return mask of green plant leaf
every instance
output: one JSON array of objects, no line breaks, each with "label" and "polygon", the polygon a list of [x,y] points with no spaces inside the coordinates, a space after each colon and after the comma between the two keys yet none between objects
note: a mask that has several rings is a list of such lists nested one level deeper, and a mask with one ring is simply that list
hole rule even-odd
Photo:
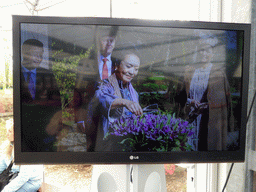
[{"label": "green plant leaf", "polygon": [[176,152],[180,152],[181,151],[180,147],[175,147],[170,151]]}]

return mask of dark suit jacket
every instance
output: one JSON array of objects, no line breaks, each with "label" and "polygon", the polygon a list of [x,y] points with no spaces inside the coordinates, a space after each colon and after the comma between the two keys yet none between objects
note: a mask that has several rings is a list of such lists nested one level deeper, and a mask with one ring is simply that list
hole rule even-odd
[{"label": "dark suit jacket", "polygon": [[[76,121],[84,121],[86,126],[85,130],[81,130],[81,132],[85,133],[87,136],[87,150],[90,151],[94,151],[97,134],[97,129],[99,120],[99,116],[98,112],[99,112],[98,106],[92,106],[95,108],[91,110],[93,114],[92,116],[88,114],[88,105],[91,101],[91,100],[94,96],[96,90],[99,84],[99,76],[89,81],[87,87],[86,87],[75,89],[74,99],[76,108]],[[112,73],[113,75],[116,66],[120,64],[120,60],[119,60],[115,58],[111,58],[112,62]]]},{"label": "dark suit jacket", "polygon": [[115,70],[115,67],[120,64],[120,60],[119,60],[115,58],[111,58],[112,62],[112,72],[111,70],[112,74],[113,74]]},{"label": "dark suit jacket", "polygon": [[36,92],[35,99],[33,100],[28,88],[28,84],[25,81],[24,75],[21,72],[21,106],[22,118],[21,116],[22,151],[27,152],[33,152],[52,151],[56,150],[54,148],[55,136],[49,136],[45,130],[46,126],[49,122],[52,117],[57,111],[61,109],[61,105],[60,96],[56,82],[52,72],[46,69],[38,68],[36,75]]}]

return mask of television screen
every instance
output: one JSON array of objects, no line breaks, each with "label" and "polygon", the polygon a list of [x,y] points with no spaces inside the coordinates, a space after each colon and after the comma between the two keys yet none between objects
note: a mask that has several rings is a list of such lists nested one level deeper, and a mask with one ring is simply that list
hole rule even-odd
[{"label": "television screen", "polygon": [[165,21],[107,18],[86,18],[23,16],[13,16],[14,95],[15,161],[19,163],[85,163],[89,164],[154,163],[240,162],[244,161],[247,106],[250,31],[250,24],[242,24],[207,22]]}]

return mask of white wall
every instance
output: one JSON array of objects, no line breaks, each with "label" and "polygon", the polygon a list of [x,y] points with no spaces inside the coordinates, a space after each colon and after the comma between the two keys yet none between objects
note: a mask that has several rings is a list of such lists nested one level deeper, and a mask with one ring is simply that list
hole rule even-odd
[{"label": "white wall", "polygon": [[[250,23],[251,21],[251,0],[223,0],[223,4],[222,21],[224,22],[245,23]],[[230,177],[229,181],[227,185],[226,190],[228,192],[237,192],[237,191],[241,192],[245,191],[245,182],[246,168],[246,163],[235,163],[232,171]],[[228,173],[231,164],[221,164],[220,163],[218,173],[219,171],[219,175],[224,175]],[[219,191],[221,191],[224,183],[220,181],[220,178],[218,178],[219,182]]]}]

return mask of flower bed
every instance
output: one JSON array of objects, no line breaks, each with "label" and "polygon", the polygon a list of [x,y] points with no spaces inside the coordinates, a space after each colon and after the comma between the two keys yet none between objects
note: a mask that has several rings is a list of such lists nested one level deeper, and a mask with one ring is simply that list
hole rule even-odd
[{"label": "flower bed", "polygon": [[121,118],[110,124],[109,128],[109,132],[104,139],[115,139],[112,137],[117,137],[121,138],[119,144],[122,145],[123,151],[139,152],[144,151],[155,151],[159,152],[172,151],[191,151],[191,146],[187,142],[189,137],[193,136],[192,125],[186,121],[169,114],[147,114],[140,116],[131,115],[133,116],[126,118]]},{"label": "flower bed", "polygon": [[0,113],[12,113],[13,111],[13,99],[12,90],[7,89],[5,90],[0,90]]}]

